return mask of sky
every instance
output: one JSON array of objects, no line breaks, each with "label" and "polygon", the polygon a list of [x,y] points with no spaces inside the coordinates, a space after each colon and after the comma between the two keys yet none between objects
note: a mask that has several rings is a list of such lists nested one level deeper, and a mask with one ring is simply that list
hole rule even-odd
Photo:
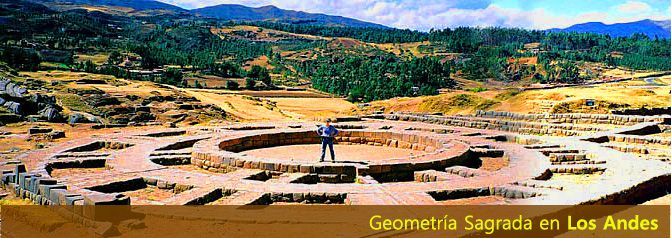
[{"label": "sky", "polygon": [[671,20],[671,0],[159,0],[188,9],[198,8],[220,4],[240,4],[253,7],[272,5],[284,9],[343,16],[399,28],[406,28],[425,31],[432,28],[437,29],[460,26],[489,26],[518,27],[532,29],[564,28],[578,23],[591,22],[603,22],[609,24],[621,22],[630,22],[644,19],[663,20]]}]

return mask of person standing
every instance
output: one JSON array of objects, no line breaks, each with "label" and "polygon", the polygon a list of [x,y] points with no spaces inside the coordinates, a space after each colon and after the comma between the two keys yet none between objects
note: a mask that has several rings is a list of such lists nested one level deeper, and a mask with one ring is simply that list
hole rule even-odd
[{"label": "person standing", "polygon": [[325,125],[320,126],[317,130],[317,132],[321,138],[321,155],[320,162],[324,162],[326,154],[326,148],[328,145],[330,152],[332,162],[335,162],[334,143],[334,137],[338,134],[338,130],[331,124],[331,119],[327,119]]}]

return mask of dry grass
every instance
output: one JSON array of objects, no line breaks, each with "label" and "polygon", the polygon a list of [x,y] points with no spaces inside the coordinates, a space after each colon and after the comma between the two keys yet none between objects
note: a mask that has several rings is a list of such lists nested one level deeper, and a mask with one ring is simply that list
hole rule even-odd
[{"label": "dry grass", "polygon": [[227,81],[233,81],[238,82],[240,88],[245,88],[245,80],[241,78],[224,78],[216,76],[205,75],[203,76],[185,78],[189,86],[194,87],[195,85],[195,81],[197,80],[201,86],[201,87],[206,88],[214,88],[221,89],[226,88]]},{"label": "dry grass", "polygon": [[419,105],[419,110],[427,112],[440,112],[448,114],[457,114],[461,112],[475,110],[487,110],[493,106],[498,102],[471,94],[458,94],[449,97],[439,96],[434,97],[430,97],[425,100]]},{"label": "dry grass", "polygon": [[107,81],[112,81],[116,79],[115,77],[107,75],[85,73],[55,70],[49,71],[25,72],[20,72],[21,76],[29,78],[33,78],[49,82],[56,81],[74,81],[82,79],[102,80]]},{"label": "dry grass", "polygon": [[313,119],[327,117],[332,117],[342,115],[347,115],[351,113],[355,106],[355,105],[341,98],[268,98],[276,103],[277,107],[285,114],[297,119]]},{"label": "dry grass", "polygon": [[269,70],[272,70],[274,67],[270,64],[270,60],[268,56],[263,55],[252,60],[245,62],[244,66],[242,67],[246,70],[249,70],[255,65],[265,68]]},{"label": "dry grass", "polygon": [[238,26],[232,26],[220,28],[211,28],[210,30],[213,34],[218,35],[223,38],[227,36],[231,36],[237,31],[247,32],[255,34],[256,40],[271,41],[277,41],[284,38],[296,38],[300,39],[321,40],[330,40],[331,38],[309,35],[292,33],[264,28],[260,30],[260,27],[252,26],[240,25]]},{"label": "dry grass", "polygon": [[[475,92],[460,90],[452,90],[437,96],[430,96],[410,98],[397,98],[372,102],[373,108],[383,108],[387,111],[442,112],[448,114],[467,114],[479,110],[486,110],[507,111],[521,113],[535,113],[552,112],[546,108],[552,106],[563,105],[562,112],[608,113],[613,109],[628,107],[634,108],[647,107],[666,107],[671,106],[671,86],[666,85],[654,88],[641,88],[648,84],[642,80],[632,80],[622,82],[602,84],[598,85],[524,91],[513,89],[498,89],[498,87],[488,87],[488,91],[480,92]],[[587,99],[594,99],[600,107],[588,108],[581,107]],[[671,82],[671,76],[666,76],[657,81],[665,84]],[[483,85],[465,79],[463,83],[475,87]],[[639,73],[639,75],[648,75],[652,73]]]},{"label": "dry grass", "polygon": [[[369,44],[382,50],[401,56],[407,56],[422,57],[429,56],[446,55],[445,53],[435,52],[437,50],[433,50],[431,42],[427,41],[421,42],[399,43],[383,43],[379,44],[371,43]],[[427,48],[422,50],[422,47]]]},{"label": "dry grass", "polygon": [[91,55],[79,54],[75,56],[76,62],[85,62],[90,60],[91,61],[96,64],[102,64],[106,63],[109,57],[109,55],[107,54],[99,54]]},{"label": "dry grass", "polygon": [[662,107],[671,106],[671,94],[669,94],[671,87],[667,86],[656,88],[636,88],[632,86],[642,85],[642,81],[629,81],[625,82],[610,84],[606,84],[590,87],[579,87],[561,88],[545,90],[536,90],[523,92],[511,98],[494,109],[521,112],[536,112],[540,109],[541,101],[553,101],[557,104],[564,103],[579,102],[587,99],[591,99],[608,104],[629,105],[634,108],[643,107]]}]

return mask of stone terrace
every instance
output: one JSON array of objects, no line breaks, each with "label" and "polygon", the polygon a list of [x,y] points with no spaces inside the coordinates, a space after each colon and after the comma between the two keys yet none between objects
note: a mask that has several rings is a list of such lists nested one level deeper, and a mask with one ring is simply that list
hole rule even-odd
[{"label": "stone terrace", "polygon": [[[293,145],[317,145],[316,123],[285,123],[241,124],[224,127],[201,127],[147,131],[137,128],[120,129],[117,133],[70,141],[50,148],[32,151],[18,157],[16,161],[3,164],[2,183],[4,187],[39,204],[224,204],[233,205],[287,203],[316,204],[501,204],[638,204],[665,195],[669,188],[671,165],[662,160],[642,158],[643,150],[635,147],[653,144],[663,151],[669,140],[645,134],[655,127],[667,129],[668,117],[650,117],[572,114],[554,115],[522,115],[500,112],[479,112],[469,116],[447,116],[412,114],[371,115],[363,118],[345,118],[335,125],[342,130],[335,140],[340,150],[346,150],[348,146],[367,146],[371,148],[355,158],[329,162],[309,161],[274,156],[248,155],[250,151],[267,148],[291,150]],[[372,155],[390,149],[408,150],[410,155],[373,159]]]}]

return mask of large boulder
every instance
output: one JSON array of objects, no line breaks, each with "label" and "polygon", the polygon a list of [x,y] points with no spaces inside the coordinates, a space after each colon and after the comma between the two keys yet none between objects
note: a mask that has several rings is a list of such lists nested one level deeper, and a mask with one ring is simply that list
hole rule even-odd
[{"label": "large boulder", "polygon": [[94,107],[107,106],[112,105],[116,105],[120,104],[120,101],[116,98],[108,94],[92,94],[94,95],[89,95],[87,99],[87,104]]},{"label": "large boulder", "polygon": [[2,105],[10,111],[15,114],[22,114],[22,105],[19,103],[11,101],[7,101]]},{"label": "large boulder", "polygon": [[84,115],[79,113],[75,113],[71,115],[70,115],[68,119],[68,123],[70,124],[85,123],[94,123],[99,122],[99,119],[92,115]]},{"label": "large boulder", "polygon": [[39,111],[39,115],[40,115],[48,121],[51,122],[58,122],[62,121],[63,118],[59,110],[53,107],[51,107],[49,106]]},{"label": "large boulder", "polygon": [[24,88],[11,82],[5,87],[5,93],[11,97],[18,98],[22,98],[27,92],[28,91]]},{"label": "large boulder", "polygon": [[85,123],[89,121],[82,115],[78,113],[77,113],[70,115],[68,119],[68,123],[70,124]]},{"label": "large boulder", "polygon": [[30,101],[36,104],[41,108],[46,107],[46,105],[55,105],[56,103],[56,99],[54,96],[50,96],[39,94],[34,94],[33,96],[32,94]]},{"label": "large boulder", "polygon": [[129,120],[131,122],[145,122],[152,121],[156,119],[156,116],[150,113],[144,112],[139,112],[135,114],[136,115],[130,117]]},{"label": "large boulder", "polygon": [[7,80],[9,79],[0,78],[0,95],[5,95],[7,94],[5,90],[7,85],[12,81]]}]

